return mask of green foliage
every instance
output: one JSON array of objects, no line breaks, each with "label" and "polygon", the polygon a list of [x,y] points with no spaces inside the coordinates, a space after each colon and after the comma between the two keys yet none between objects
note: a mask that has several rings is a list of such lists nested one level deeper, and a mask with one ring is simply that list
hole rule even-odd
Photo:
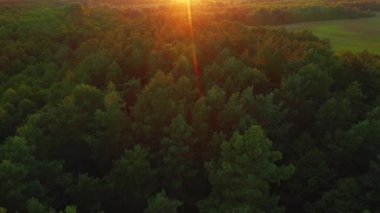
[{"label": "green foliage", "polygon": [[151,165],[148,159],[148,151],[139,145],[137,145],[131,150],[126,150],[123,156],[119,160],[115,162],[114,166],[106,180],[110,191],[108,193],[114,196],[108,201],[112,208],[123,209],[134,212],[138,212],[144,209],[145,203],[153,193],[155,171],[151,167]]},{"label": "green foliage", "polygon": [[172,200],[167,197],[165,191],[163,191],[161,192],[156,194],[153,198],[149,199],[148,204],[148,208],[143,212],[148,213],[176,213],[178,208],[182,205],[182,202],[181,202],[177,200]]},{"label": "green foliage", "polygon": [[77,211],[75,206],[67,206],[63,212],[64,213],[76,213]]},{"label": "green foliage", "polygon": [[264,135],[260,127],[254,126],[241,135],[237,133],[232,137],[230,141],[226,141],[221,144],[221,155],[220,159],[206,163],[206,167],[212,188],[209,197],[199,203],[200,208],[202,212],[265,212],[269,211],[274,212],[278,212],[282,210],[277,205],[277,199],[270,194],[270,184],[289,178],[294,169],[292,166],[278,166],[273,163],[281,158],[281,153],[274,151],[270,151],[271,143]]},{"label": "green foliage", "polygon": [[48,212],[48,211],[47,207],[40,203],[37,199],[33,198],[27,201],[27,211],[30,213],[39,213]]},{"label": "green foliage", "polygon": [[195,157],[194,149],[196,145],[197,141],[195,141],[194,132],[192,128],[187,124],[183,117],[179,115],[173,120],[169,126],[166,131],[168,136],[163,138],[161,141],[161,152],[163,163],[163,170],[162,168],[163,175],[168,182],[172,188],[183,188],[183,178],[187,178],[193,176],[196,171],[194,168],[194,164],[193,160]]},{"label": "green foliage", "polygon": [[105,191],[102,181],[98,178],[91,177],[87,175],[79,175],[76,183],[75,183],[67,189],[67,193],[72,201],[76,203],[76,205],[80,206],[80,211],[84,211],[95,212],[101,210],[101,199],[102,195],[101,193]]}]

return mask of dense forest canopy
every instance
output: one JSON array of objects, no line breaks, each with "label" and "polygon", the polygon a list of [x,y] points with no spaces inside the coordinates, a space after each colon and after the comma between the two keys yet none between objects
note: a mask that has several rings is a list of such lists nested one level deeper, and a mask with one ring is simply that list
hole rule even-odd
[{"label": "dense forest canopy", "polygon": [[[186,4],[151,7],[116,7],[112,5],[87,5],[83,3],[45,4],[2,4],[0,8],[0,204],[0,212],[143,212],[152,213],[197,212],[378,212],[380,207],[380,56],[365,52],[335,54],[327,40],[321,40],[309,32],[293,32],[256,26],[294,22],[372,16],[379,1],[311,1],[310,6],[294,0],[286,3],[276,1],[261,1],[262,8],[249,4],[227,7],[220,5],[193,5],[189,9]],[[188,11],[192,11],[190,21]]]}]

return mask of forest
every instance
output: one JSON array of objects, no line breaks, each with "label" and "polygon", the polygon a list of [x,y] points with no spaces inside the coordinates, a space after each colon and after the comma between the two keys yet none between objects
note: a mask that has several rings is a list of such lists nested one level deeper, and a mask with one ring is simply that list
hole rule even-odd
[{"label": "forest", "polygon": [[78,2],[23,3],[11,2],[0,4],[0,213],[26,212],[31,213],[121,212],[168,213],[258,213],[262,212],[351,213],[374,213],[380,210],[380,56],[364,51],[358,53],[346,52],[338,53],[333,50],[328,40],[320,39],[308,31],[296,32],[263,26],[317,20],[369,17],[380,11],[380,2],[368,0],[300,1],[296,0],[287,2],[264,0],[260,4],[226,2],[195,4],[180,3],[148,7],[134,7]]}]

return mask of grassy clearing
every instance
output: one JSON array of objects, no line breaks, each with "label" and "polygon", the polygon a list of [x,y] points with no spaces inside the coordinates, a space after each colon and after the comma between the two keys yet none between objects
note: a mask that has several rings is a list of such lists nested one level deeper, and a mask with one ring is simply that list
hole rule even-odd
[{"label": "grassy clearing", "polygon": [[356,19],[342,20],[328,21],[312,22],[293,24],[280,26],[289,30],[296,31],[306,30],[311,31],[316,35],[321,38],[330,40],[332,47],[338,52],[347,50],[355,52],[359,52],[365,50],[367,50],[373,53],[380,54],[380,12],[375,17]]}]

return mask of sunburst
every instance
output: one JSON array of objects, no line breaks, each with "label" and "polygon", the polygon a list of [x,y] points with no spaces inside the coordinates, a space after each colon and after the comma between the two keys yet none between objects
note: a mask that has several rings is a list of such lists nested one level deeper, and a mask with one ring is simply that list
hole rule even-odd
[{"label": "sunburst", "polygon": [[192,4],[192,0],[179,0],[181,1],[185,1],[187,8],[188,23],[189,27],[190,36],[192,44],[192,61],[195,77],[197,84],[198,89],[200,92],[201,88],[199,76],[200,74],[199,66],[197,58],[195,40],[195,36],[193,24],[193,19]]}]

